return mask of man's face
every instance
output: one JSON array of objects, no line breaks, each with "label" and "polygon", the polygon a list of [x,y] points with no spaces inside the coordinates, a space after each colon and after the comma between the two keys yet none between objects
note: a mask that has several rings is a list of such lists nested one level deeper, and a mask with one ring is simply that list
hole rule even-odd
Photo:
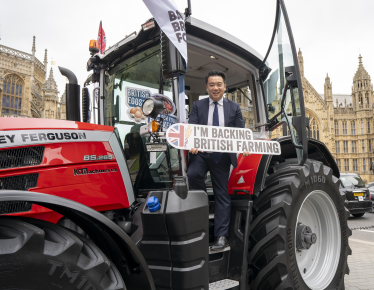
[{"label": "man's face", "polygon": [[210,76],[206,85],[206,89],[211,99],[216,102],[220,101],[224,94],[226,90],[226,85],[224,82],[222,77],[220,76]]}]

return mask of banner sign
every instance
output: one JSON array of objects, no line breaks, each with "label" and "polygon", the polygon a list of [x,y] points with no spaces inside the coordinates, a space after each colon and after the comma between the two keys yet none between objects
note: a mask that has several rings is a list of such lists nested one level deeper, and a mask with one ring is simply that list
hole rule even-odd
[{"label": "banner sign", "polygon": [[163,129],[164,131],[168,129],[171,125],[173,125],[177,123],[177,116],[173,115],[161,115],[159,116],[163,118]]},{"label": "banner sign", "polygon": [[186,32],[184,18],[182,13],[178,10],[174,0],[142,0],[147,7],[155,19],[157,23],[161,29],[175,46],[181,54],[185,60],[187,65],[187,49]]},{"label": "banner sign", "polygon": [[254,140],[252,130],[245,128],[219,127],[220,126],[206,126],[202,125],[177,123],[167,129],[166,136],[167,142],[172,146],[178,149],[188,150],[192,148],[196,148],[200,151],[218,152],[227,153],[243,153],[244,150],[254,154],[281,155],[281,150],[280,143],[276,141]]},{"label": "banner sign", "polygon": [[[135,88],[130,87],[126,87],[125,91],[126,97],[127,113],[130,118],[134,120],[136,124],[144,123],[147,118],[146,116],[144,116],[141,108],[143,103],[147,98],[152,97],[163,101],[164,111],[160,115],[164,120],[163,127],[165,130],[171,125],[177,123],[177,117],[173,115],[176,110],[175,105],[171,99],[165,95],[159,94],[151,94],[151,91],[147,89]],[[151,120],[148,117],[148,122]]]}]

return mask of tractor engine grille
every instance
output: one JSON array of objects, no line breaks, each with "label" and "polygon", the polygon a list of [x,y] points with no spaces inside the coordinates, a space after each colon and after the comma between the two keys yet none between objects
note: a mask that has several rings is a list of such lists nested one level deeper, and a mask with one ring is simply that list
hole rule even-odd
[{"label": "tractor engine grille", "polygon": [[[37,172],[32,174],[22,175],[6,177],[0,178],[0,190],[6,190],[4,189],[13,190],[28,190],[29,188],[36,187],[39,175]],[[7,201],[5,202],[0,202],[0,214],[6,214],[30,211],[32,207],[32,203],[28,202],[20,201]]]},{"label": "tractor engine grille", "polygon": [[35,147],[28,147],[13,149],[6,149],[0,151],[0,169],[12,168],[19,167],[37,165],[41,164],[43,158],[45,146],[37,146]]}]

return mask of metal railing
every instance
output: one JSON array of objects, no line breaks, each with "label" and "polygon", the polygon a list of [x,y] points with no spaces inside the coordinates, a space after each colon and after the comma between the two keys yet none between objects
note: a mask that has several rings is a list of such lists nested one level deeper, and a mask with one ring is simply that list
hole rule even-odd
[{"label": "metal railing", "polygon": [[[27,60],[32,61],[32,54],[26,53],[9,47],[2,45],[0,45],[0,53],[4,53],[10,55]],[[41,63],[35,56],[35,62],[36,66],[46,72],[46,69],[43,63]]]},{"label": "metal railing", "polygon": [[0,45],[0,52],[15,56],[21,58],[32,61],[32,55],[6,46],[2,45]]}]

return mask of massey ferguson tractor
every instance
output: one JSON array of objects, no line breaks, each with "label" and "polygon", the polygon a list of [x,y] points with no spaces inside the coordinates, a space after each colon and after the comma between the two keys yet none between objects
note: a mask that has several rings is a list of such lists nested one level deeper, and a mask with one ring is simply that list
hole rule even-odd
[{"label": "massey ferguson tractor", "polygon": [[[187,32],[188,62],[187,68],[177,51],[153,19],[146,21],[140,31],[121,40],[103,54],[97,54],[93,43],[87,69],[92,75],[85,81],[80,105],[80,88],[73,73],[67,69],[59,68],[69,80],[66,93],[67,121],[38,119],[0,118],[0,289],[74,289],[83,290],[106,289],[209,290],[238,289],[242,290],[289,289],[344,289],[344,276],[349,273],[346,256],[352,253],[347,241],[351,233],[347,225],[348,212],[344,206],[345,197],[339,193],[339,170],[331,154],[322,142],[308,137],[309,121],[305,116],[303,91],[293,36],[283,0],[277,0],[276,18],[269,49],[264,57],[242,41],[219,29],[190,16],[190,9],[186,9],[185,27]],[[255,139],[271,140],[271,131],[282,125],[286,136],[276,139],[281,145],[281,155],[252,154],[246,157],[238,154],[238,167],[232,170],[229,180],[229,191],[232,201],[229,246],[221,251],[209,251],[213,238],[215,200],[209,172],[206,177],[207,191],[189,190],[187,176],[188,152],[174,148],[165,141],[165,130],[180,119],[179,75],[184,73],[187,117],[194,101],[206,97],[204,76],[212,69],[224,71],[227,76],[227,97],[240,104],[245,126],[252,130]],[[91,118],[96,120],[96,124],[88,123],[88,83],[95,85],[93,99],[97,98]]]}]

